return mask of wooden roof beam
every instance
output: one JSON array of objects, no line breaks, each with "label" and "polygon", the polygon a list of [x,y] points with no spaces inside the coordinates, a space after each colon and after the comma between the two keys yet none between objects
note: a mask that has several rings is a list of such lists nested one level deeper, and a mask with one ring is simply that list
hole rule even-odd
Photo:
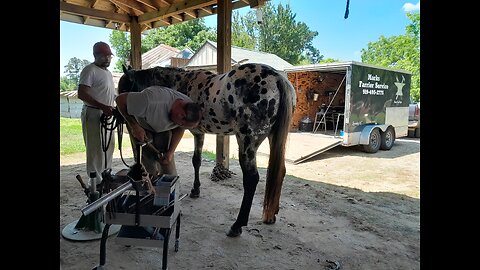
[{"label": "wooden roof beam", "polygon": [[[233,3],[232,4],[232,10],[233,10],[244,7],[248,6],[249,4],[244,1],[237,1]],[[218,6],[217,6],[213,8],[212,7],[212,12],[216,14],[218,13]]]},{"label": "wooden roof beam", "polygon": [[151,22],[159,19],[160,18],[170,17],[170,16],[179,14],[184,12],[184,10],[192,9],[196,9],[212,5],[217,3],[217,0],[211,0],[205,2],[201,0],[192,0],[192,1],[176,3],[169,6],[170,7],[161,8],[160,10],[143,14],[139,16],[139,23]]},{"label": "wooden roof beam", "polygon": [[184,13],[192,18],[198,18],[199,14],[198,9],[194,10],[192,10],[184,11],[186,12]]},{"label": "wooden roof beam", "polygon": [[128,0],[109,0],[119,6],[122,5],[132,9],[142,14],[145,13],[157,10],[154,8],[152,8],[148,6],[143,5],[138,3],[140,2]]},{"label": "wooden roof beam", "polygon": [[76,5],[60,1],[60,11],[70,13],[81,16],[89,16],[93,18],[96,18],[104,20],[106,19],[124,23],[130,23],[130,17],[127,15],[97,10],[90,8]]},{"label": "wooden roof beam", "polygon": [[149,7],[154,10],[158,10],[161,6],[155,1],[149,0],[137,0],[137,2],[139,2],[148,7]]},{"label": "wooden roof beam", "polygon": [[213,8],[209,6],[207,7],[203,7],[198,9],[200,10],[204,10],[203,11],[209,14],[213,14]]}]

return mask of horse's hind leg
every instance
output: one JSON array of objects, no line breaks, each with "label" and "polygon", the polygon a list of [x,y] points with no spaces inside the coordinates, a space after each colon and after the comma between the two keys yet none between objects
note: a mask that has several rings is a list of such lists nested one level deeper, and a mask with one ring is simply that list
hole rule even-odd
[{"label": "horse's hind leg", "polygon": [[194,182],[193,187],[191,190],[190,196],[191,198],[195,198],[199,197],[200,193],[200,186],[199,171],[201,164],[201,158],[205,135],[202,133],[194,133],[194,154],[192,158],[192,163],[194,167]]},{"label": "horse's hind leg", "polygon": [[259,181],[259,175],[256,163],[256,154],[258,147],[265,137],[258,139],[259,138],[254,139],[250,135],[243,138],[236,137],[239,145],[239,161],[241,166],[243,177],[243,184],[244,192],[240,210],[237,219],[228,232],[226,236],[233,237],[239,236],[242,232],[242,226],[246,226],[248,223],[249,215],[257,185]]}]

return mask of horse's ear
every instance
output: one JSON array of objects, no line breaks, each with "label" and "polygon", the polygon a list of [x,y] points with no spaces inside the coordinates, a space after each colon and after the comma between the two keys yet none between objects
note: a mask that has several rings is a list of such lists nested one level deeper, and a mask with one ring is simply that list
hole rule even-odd
[{"label": "horse's ear", "polygon": [[127,74],[128,69],[127,68],[123,63],[122,66],[122,67],[124,74]]},{"label": "horse's ear", "polygon": [[133,69],[131,65],[128,65],[128,70],[129,70]]}]

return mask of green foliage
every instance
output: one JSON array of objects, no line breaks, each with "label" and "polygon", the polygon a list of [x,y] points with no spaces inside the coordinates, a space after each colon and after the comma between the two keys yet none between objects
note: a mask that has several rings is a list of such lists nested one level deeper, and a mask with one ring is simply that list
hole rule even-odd
[{"label": "green foliage", "polygon": [[412,21],[406,28],[406,33],[403,35],[388,37],[380,36],[379,40],[375,42],[369,42],[366,49],[361,50],[362,54],[361,56],[362,62],[388,67],[406,70],[412,73],[411,88],[411,96],[414,101],[420,101],[420,17],[419,13],[407,13],[407,17]]},{"label": "green foliage", "polygon": [[61,76],[60,79],[60,92],[71,91],[76,89],[77,88],[77,84],[75,84],[75,82],[67,77],[68,76]]},{"label": "green foliage", "polygon": [[122,72],[122,65],[126,65],[130,57],[131,46],[130,39],[130,34],[126,32],[115,30],[114,29],[110,35],[109,40],[111,44],[115,51],[115,56],[117,59],[114,69],[115,72]]},{"label": "green foliage", "polygon": [[[256,45],[256,40],[255,36],[245,30],[249,28],[246,19],[241,18],[238,11],[234,11],[232,14],[232,32],[231,30],[232,38],[232,45],[242,48],[249,49],[255,49]],[[249,24],[252,25],[254,24]]]},{"label": "green foliage", "polygon": [[206,26],[203,18],[201,18],[176,24],[166,27],[161,27],[150,30],[146,36],[142,39],[142,53],[147,51],[161,44],[165,44],[179,49],[183,49],[187,47],[194,51],[201,47],[207,39],[216,40],[216,33]]},{"label": "green foliage", "polygon": [[64,66],[66,75],[68,79],[76,85],[78,85],[80,74],[83,68],[89,64],[92,63],[87,60],[82,60],[76,57],[72,57],[74,58],[70,58],[68,63]]},{"label": "green foliage", "polygon": [[235,16],[232,25],[232,44],[238,46],[246,46],[250,49],[255,42],[255,48],[262,51],[275,54],[290,63],[294,65],[307,62],[310,63],[318,63],[323,57],[318,50],[312,44],[313,39],[319,34],[315,31],[311,31],[305,23],[296,21],[296,14],[294,14],[287,3],[285,7],[279,4],[275,7],[272,3],[268,2],[262,8],[263,16],[263,20],[262,24],[257,24],[255,11],[250,11],[243,17],[238,20]]},{"label": "green foliage", "polygon": [[342,60],[331,58],[326,58],[328,59],[324,59],[319,62],[320,63],[322,64],[327,63],[339,62]]}]

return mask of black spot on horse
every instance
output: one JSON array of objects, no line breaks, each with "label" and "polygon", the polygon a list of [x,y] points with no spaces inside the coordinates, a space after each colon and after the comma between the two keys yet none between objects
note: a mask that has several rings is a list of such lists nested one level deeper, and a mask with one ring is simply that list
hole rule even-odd
[{"label": "black spot on horse", "polygon": [[216,124],[220,122],[215,118],[212,118],[212,122],[216,123]]},{"label": "black spot on horse", "polygon": [[219,90],[217,90],[216,94],[217,96],[220,92],[220,88]]},{"label": "black spot on horse", "polygon": [[268,83],[264,80],[262,80],[261,83],[261,85],[264,85]]},{"label": "black spot on horse", "polygon": [[227,125],[230,123],[225,121],[220,121],[220,124],[223,125]]},{"label": "black spot on horse", "polygon": [[228,77],[232,77],[236,72],[236,70],[232,70],[228,73]]},{"label": "black spot on horse", "polygon": [[270,119],[273,116],[275,108],[274,106],[276,102],[277,101],[273,98],[269,100],[268,105],[268,110],[267,115]]},{"label": "black spot on horse", "polygon": [[231,118],[235,118],[236,116],[236,110],[232,109],[230,109],[230,116]]},{"label": "black spot on horse", "polygon": [[254,81],[255,83],[259,83],[261,80],[260,75],[259,77],[258,75],[254,77]]},{"label": "black spot on horse", "polygon": [[248,149],[251,143],[251,137],[249,136],[245,136],[244,143],[244,149]]},{"label": "black spot on horse", "polygon": [[210,108],[209,113],[209,115],[214,116],[216,116],[216,114],[213,108]]},{"label": "black spot on horse", "polygon": [[262,88],[261,93],[262,94],[266,94],[268,90],[266,89],[268,88]]},{"label": "black spot on horse", "polygon": [[246,135],[251,133],[252,132],[247,125],[243,125],[240,129],[239,131],[243,134],[245,134]]},{"label": "black spot on horse", "polygon": [[260,73],[260,77],[261,75],[262,79],[264,79],[268,76],[277,76],[277,73],[272,70],[271,68],[263,67],[262,68]]},{"label": "black spot on horse", "polygon": [[231,88],[231,84],[229,83],[227,83],[227,89],[230,90]]},{"label": "black spot on horse", "polygon": [[266,117],[267,113],[267,107],[268,103],[266,99],[262,99],[258,104],[259,115],[263,117],[261,118],[264,119]]},{"label": "black spot on horse", "polygon": [[236,79],[234,83],[235,88],[239,88],[245,85],[246,85],[247,81],[245,78],[241,78],[243,79]]},{"label": "black spot on horse", "polygon": [[231,95],[229,95],[228,98],[229,103],[233,104],[234,102],[234,97]]},{"label": "black spot on horse", "polygon": [[219,79],[220,80],[222,80],[226,75],[227,74],[223,74]]},{"label": "black spot on horse", "polygon": [[213,103],[217,102],[216,101],[216,96],[213,100]]},{"label": "black spot on horse", "polygon": [[203,83],[199,83],[198,85],[198,89],[202,89],[203,87]]}]

